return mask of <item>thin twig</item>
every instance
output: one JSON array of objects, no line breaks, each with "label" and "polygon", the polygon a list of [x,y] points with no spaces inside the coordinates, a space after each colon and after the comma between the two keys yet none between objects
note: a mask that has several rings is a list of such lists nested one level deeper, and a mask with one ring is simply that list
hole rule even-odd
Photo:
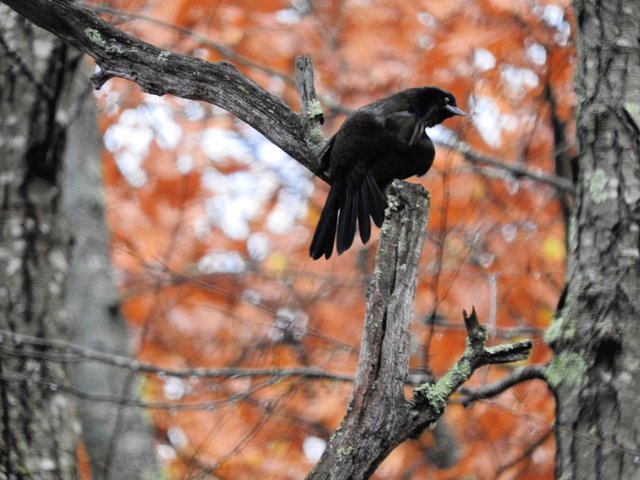
[{"label": "thin twig", "polygon": [[517,368],[501,379],[493,383],[474,388],[470,387],[464,387],[459,391],[463,395],[462,403],[466,408],[474,402],[478,400],[493,397],[502,393],[508,389],[518,384],[529,380],[538,379],[546,381],[545,368],[543,365],[531,365]]},{"label": "thin twig", "polygon": [[[353,382],[353,377],[346,375],[334,374],[319,369],[303,367],[297,368],[229,368],[207,369],[203,368],[181,369],[166,369],[151,364],[139,362],[126,357],[101,352],[59,340],[44,339],[16,333],[5,330],[0,330],[0,351],[8,355],[19,357],[46,360],[67,363],[89,360],[106,364],[140,373],[150,373],[166,377],[189,378],[232,378],[265,377],[283,378],[290,377],[301,377],[320,380],[328,380],[344,382]],[[30,352],[24,349],[24,345],[38,347],[37,351]],[[53,350],[53,353],[43,352],[42,348]],[[22,347],[15,350],[12,345]]]}]

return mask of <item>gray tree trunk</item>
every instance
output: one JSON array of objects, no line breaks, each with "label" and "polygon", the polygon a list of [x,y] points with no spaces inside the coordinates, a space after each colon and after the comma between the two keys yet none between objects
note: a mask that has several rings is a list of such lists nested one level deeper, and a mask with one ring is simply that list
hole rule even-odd
[{"label": "gray tree trunk", "polygon": [[[104,215],[104,191],[101,170],[100,145],[96,125],[96,105],[86,67],[79,69],[73,87],[73,105],[69,122],[68,143],[62,187],[62,208],[73,237],[69,273],[67,282],[65,340],[88,348],[122,356],[128,356],[128,331],[119,310],[120,300],[114,285],[109,252],[109,234]],[[155,477],[157,467],[152,430],[140,409],[124,406],[114,402],[100,402],[81,398],[76,400],[79,418],[82,425],[82,439],[89,455],[93,480],[145,479]],[[132,398],[136,396],[137,383],[131,373],[95,362],[78,362],[71,365],[68,378],[77,390],[114,398],[123,397]]]},{"label": "gray tree trunk", "polygon": [[640,417],[638,413],[640,354],[640,108],[640,3],[636,0],[623,0],[619,2],[597,2],[593,0],[575,0],[578,58],[576,85],[578,98],[577,121],[577,137],[579,154],[579,174],[574,213],[569,231],[568,287],[546,339],[554,348],[554,356],[547,370],[547,376],[556,396],[557,477],[561,479],[638,479],[640,443]]},{"label": "gray tree trunk", "polygon": [[[65,123],[68,116],[69,81],[76,67],[79,57],[58,40],[37,28],[2,4],[0,13],[0,328],[46,339],[57,338],[63,309],[64,283],[68,267],[69,237],[61,221],[60,200],[60,179],[66,132]],[[76,445],[78,430],[73,403],[51,380],[65,378],[60,364],[20,355],[25,346],[4,338],[0,343],[0,478],[68,479],[76,477]]]},{"label": "gray tree trunk", "polygon": [[72,401],[69,393],[72,389],[108,397],[131,396],[135,384],[121,371],[109,370],[102,364],[84,362],[73,364],[68,373],[61,364],[46,360],[52,352],[45,344],[49,340],[60,338],[104,351],[126,356],[127,332],[118,311],[118,302],[110,270],[107,229],[103,214],[104,203],[93,97],[86,71],[76,74],[81,56],[1,4],[0,17],[0,329],[43,339],[41,346],[0,337],[0,478],[76,479],[76,449],[79,431],[89,454],[94,479],[151,478],[157,470],[152,433],[139,410],[125,409],[118,404],[80,399]]}]

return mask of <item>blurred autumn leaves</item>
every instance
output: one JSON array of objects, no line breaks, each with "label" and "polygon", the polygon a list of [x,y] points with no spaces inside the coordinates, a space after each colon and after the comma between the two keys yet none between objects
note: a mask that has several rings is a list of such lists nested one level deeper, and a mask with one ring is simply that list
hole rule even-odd
[{"label": "blurred autumn leaves", "polygon": [[[465,345],[460,309],[474,306],[495,340],[535,339],[532,362],[544,362],[550,354],[541,341],[563,284],[565,227],[555,188],[509,171],[509,165],[554,176],[557,153],[573,152],[572,32],[567,2],[455,1],[219,1],[183,0],[171,2],[116,0],[99,4],[104,16],[133,34],[162,47],[214,61],[227,60],[297,110],[298,102],[292,80],[295,55],[311,53],[316,69],[316,88],[324,101],[327,137],[336,130],[344,116],[340,107],[353,108],[399,89],[432,84],[452,91],[469,116],[429,132],[435,140],[461,141],[498,161],[497,167],[469,163],[460,153],[440,146],[433,169],[421,181],[432,195],[431,218],[416,297],[412,370],[442,373]],[[372,269],[375,241],[329,261],[312,262],[306,255],[310,236],[328,187],[249,128],[214,106],[141,94],[135,85],[113,79],[98,93],[105,144],[104,166],[113,249],[126,315],[135,333],[139,358],[166,368],[275,368],[311,367],[353,376],[362,325],[364,291]],[[174,479],[195,477],[203,472],[223,478],[301,478],[309,469],[323,443],[340,422],[351,390],[347,382],[304,378],[238,377],[231,375],[209,379],[148,376],[143,383],[144,400],[157,406],[150,411],[159,431],[159,451]],[[376,478],[553,478],[553,443],[549,434],[554,404],[544,385],[531,382],[467,410],[453,403],[446,416],[462,455],[457,466],[438,472],[427,460],[433,441],[426,437],[400,447],[379,469]],[[474,376],[476,385],[499,378],[505,371],[495,367]],[[566,138],[554,134],[552,118],[564,125]]]}]

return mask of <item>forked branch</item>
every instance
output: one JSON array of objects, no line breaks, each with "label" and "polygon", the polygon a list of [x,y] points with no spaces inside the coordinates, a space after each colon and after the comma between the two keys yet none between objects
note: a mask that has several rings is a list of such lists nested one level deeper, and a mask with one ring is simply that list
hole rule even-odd
[{"label": "forked branch", "polygon": [[530,341],[492,347],[486,347],[487,336],[486,329],[479,323],[475,310],[464,316],[468,339],[464,354],[448,372],[434,382],[425,383],[415,388],[411,400],[407,400],[404,392],[408,371],[410,330],[419,260],[428,219],[429,202],[427,193],[422,187],[395,180],[387,190],[388,207],[378,247],[375,270],[367,294],[367,311],[353,396],[342,423],[331,439],[321,459],[309,475],[308,479],[368,479],[391,451],[407,439],[418,436],[441,416],[450,397],[480,366],[521,360],[527,357],[532,346]]}]

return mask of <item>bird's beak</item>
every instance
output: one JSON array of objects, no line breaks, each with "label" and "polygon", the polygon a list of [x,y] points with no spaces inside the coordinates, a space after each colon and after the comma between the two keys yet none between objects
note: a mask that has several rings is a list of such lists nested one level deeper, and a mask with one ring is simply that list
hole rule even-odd
[{"label": "bird's beak", "polygon": [[409,143],[409,145],[413,145],[424,132],[425,131],[426,123],[425,119],[422,118],[417,121],[411,136]]},{"label": "bird's beak", "polygon": [[444,108],[448,110],[450,112],[455,115],[465,116],[466,114],[467,113],[455,106],[447,104]]}]

